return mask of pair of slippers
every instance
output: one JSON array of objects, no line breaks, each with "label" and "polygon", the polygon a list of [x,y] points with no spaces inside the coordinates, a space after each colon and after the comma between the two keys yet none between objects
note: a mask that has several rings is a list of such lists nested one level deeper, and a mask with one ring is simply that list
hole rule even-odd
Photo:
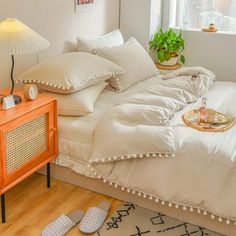
[{"label": "pair of slippers", "polygon": [[89,234],[92,233],[96,232],[103,224],[108,214],[109,209],[111,205],[109,202],[103,201],[96,207],[89,208],[85,215],[84,212],[80,210],[71,213],[66,215],[62,215],[52,222],[47,225],[43,230],[42,232],[42,236],[63,236],[73,227],[80,222],[79,229],[81,232]]}]

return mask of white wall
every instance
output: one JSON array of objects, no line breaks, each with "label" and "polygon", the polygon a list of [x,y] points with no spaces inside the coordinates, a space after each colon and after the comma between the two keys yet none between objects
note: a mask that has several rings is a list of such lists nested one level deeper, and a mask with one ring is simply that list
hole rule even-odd
[{"label": "white wall", "polygon": [[121,0],[121,10],[120,27],[125,39],[127,39],[131,36],[135,37],[147,50],[149,50],[149,46],[148,42],[153,34],[161,25],[162,4],[162,0]]},{"label": "white wall", "polygon": [[186,57],[186,65],[189,66],[200,65],[205,67],[213,71],[217,76],[217,80],[225,80],[236,81],[236,62],[235,58],[236,52],[236,35],[225,34],[221,33],[207,33],[199,31],[184,31],[184,37],[186,41],[186,49],[184,53]]},{"label": "white wall", "polygon": [[126,40],[131,36],[135,37],[137,40],[143,44],[143,46],[147,47],[147,43],[149,39],[150,19],[151,0],[121,0],[120,27],[121,30],[125,40]]},{"label": "white wall", "polygon": [[[95,8],[92,10],[75,13],[74,10],[74,0],[0,0],[0,20],[3,20],[8,17],[12,17],[17,18],[38,33],[47,39],[51,44],[49,48],[43,51],[39,52],[39,62],[50,56],[58,54],[63,52],[76,50],[75,49],[76,36],[87,37],[95,37],[113,30],[119,27],[119,0],[95,0]],[[0,89],[10,85],[9,77],[11,62],[10,56],[4,56],[0,55]],[[17,56],[16,59],[15,76],[26,69],[37,63],[37,52],[31,55]]]}]

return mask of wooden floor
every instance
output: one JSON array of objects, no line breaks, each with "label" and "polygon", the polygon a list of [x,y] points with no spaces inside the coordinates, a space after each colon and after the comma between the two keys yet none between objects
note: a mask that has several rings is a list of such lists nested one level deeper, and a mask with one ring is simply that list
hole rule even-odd
[{"label": "wooden floor", "polygon": [[[103,195],[91,192],[81,188],[52,179],[52,185],[51,189],[46,189],[46,177],[38,174],[34,174],[22,182],[6,193],[7,215],[7,224],[0,224],[0,236],[39,236],[44,226],[48,223],[62,214],[65,214],[73,211],[79,209],[86,211],[89,207],[98,205],[101,200],[109,200],[112,204],[110,215],[121,205],[121,201],[109,198]],[[76,225],[67,235],[73,236],[84,236],[84,234],[80,233]]]}]

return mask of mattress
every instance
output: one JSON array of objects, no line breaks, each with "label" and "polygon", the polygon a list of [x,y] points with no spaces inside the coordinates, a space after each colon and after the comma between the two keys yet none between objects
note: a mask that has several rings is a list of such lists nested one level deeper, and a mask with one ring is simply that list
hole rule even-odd
[{"label": "mattress", "polygon": [[121,93],[117,93],[113,91],[109,90],[104,90],[98,99],[95,105],[95,111],[87,116],[79,117],[65,117],[59,116],[58,120],[59,132],[59,155],[56,164],[67,167],[78,173],[90,177],[94,177],[87,166],[90,155],[93,135],[93,131],[96,125],[105,112],[115,104],[123,101],[121,100],[128,96],[133,94],[143,89],[148,86],[161,82],[161,76],[157,78],[153,78],[141,82]]}]

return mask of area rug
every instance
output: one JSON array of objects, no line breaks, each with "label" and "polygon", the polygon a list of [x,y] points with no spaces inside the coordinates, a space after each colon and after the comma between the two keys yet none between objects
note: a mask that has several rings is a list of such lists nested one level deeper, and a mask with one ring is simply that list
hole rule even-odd
[{"label": "area rug", "polygon": [[177,220],[160,213],[153,212],[149,210],[145,209],[129,203],[124,203],[104,224],[102,228],[94,236],[222,236],[222,235],[208,230],[199,226],[194,225]]}]

